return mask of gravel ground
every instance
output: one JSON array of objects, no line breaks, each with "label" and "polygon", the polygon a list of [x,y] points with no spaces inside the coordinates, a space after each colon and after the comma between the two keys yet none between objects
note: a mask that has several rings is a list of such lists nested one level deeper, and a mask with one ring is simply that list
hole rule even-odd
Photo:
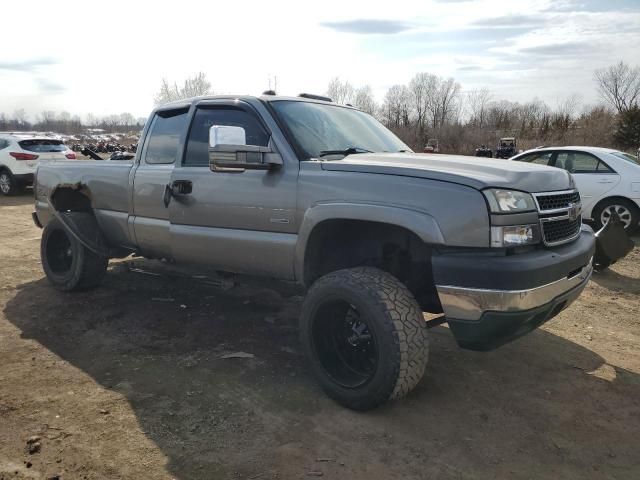
[{"label": "gravel ground", "polygon": [[[300,479],[317,477],[341,479],[488,478],[639,479],[640,470],[640,249],[604,273],[596,274],[579,300],[542,328],[493,352],[481,353],[459,350],[446,326],[430,330],[431,356],[425,377],[408,398],[365,414],[345,410],[325,397],[311,377],[298,348],[296,325],[301,296],[293,287],[249,278],[210,282],[178,273],[158,263],[140,260],[112,263],[103,287],[87,293],[63,294],[49,287],[39,264],[40,231],[31,223],[32,197],[0,197],[0,479]],[[238,352],[252,354],[229,358],[223,356]]]}]

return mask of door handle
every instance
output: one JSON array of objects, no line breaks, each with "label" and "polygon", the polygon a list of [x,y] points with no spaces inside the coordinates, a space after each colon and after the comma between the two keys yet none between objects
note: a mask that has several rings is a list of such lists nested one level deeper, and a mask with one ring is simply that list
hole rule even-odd
[{"label": "door handle", "polygon": [[607,180],[601,180],[596,182],[599,184],[610,184],[615,182],[608,180]]},{"label": "door handle", "polygon": [[171,190],[173,196],[184,195],[188,195],[192,193],[192,187],[193,189],[192,181],[188,180],[176,180],[171,183]]},{"label": "door handle", "polygon": [[175,180],[169,184],[165,185],[165,188],[163,197],[163,201],[165,208],[168,208],[171,198],[183,195],[188,195],[192,193],[192,182],[188,180]]}]

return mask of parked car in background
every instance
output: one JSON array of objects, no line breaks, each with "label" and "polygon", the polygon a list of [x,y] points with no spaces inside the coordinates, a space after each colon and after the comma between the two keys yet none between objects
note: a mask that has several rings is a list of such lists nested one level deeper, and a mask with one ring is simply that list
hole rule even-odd
[{"label": "parked car in background", "polygon": [[617,213],[628,231],[636,230],[640,221],[640,163],[634,155],[607,148],[576,146],[577,147],[546,147],[528,151],[516,156],[512,160],[551,166],[564,169],[573,175],[582,199],[582,217],[593,221],[597,229],[606,224],[613,213]]},{"label": "parked car in background", "polygon": [[0,134],[0,195],[13,195],[21,192],[28,186],[32,185],[36,168],[39,163],[44,161],[76,159],[76,154],[67,147],[62,140],[43,136],[35,136],[31,134],[9,132]]}]

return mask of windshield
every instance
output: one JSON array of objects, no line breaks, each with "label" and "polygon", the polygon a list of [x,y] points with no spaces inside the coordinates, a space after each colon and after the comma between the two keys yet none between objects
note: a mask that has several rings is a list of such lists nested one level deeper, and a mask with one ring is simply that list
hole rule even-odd
[{"label": "windshield", "polygon": [[323,152],[343,152],[343,154],[368,151],[373,152],[387,152],[412,151],[403,142],[370,115],[354,109],[334,105],[297,101],[278,100],[270,102],[278,116],[287,128],[305,159],[314,158],[319,158]]},{"label": "windshield", "polygon": [[635,164],[639,164],[639,162],[638,158],[630,154],[622,152],[617,151],[615,152],[611,152],[611,154],[617,157]]}]

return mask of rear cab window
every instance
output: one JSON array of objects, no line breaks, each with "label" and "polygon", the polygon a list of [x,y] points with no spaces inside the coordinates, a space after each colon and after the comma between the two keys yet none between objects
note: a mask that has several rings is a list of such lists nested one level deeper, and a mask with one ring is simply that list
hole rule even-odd
[{"label": "rear cab window", "polygon": [[175,162],[179,152],[180,142],[183,133],[186,127],[188,107],[175,110],[163,111],[157,112],[150,129],[145,144],[143,155],[145,163],[150,164],[171,164]]},{"label": "rear cab window", "polygon": [[62,152],[67,150],[66,146],[63,142],[59,140],[47,139],[32,139],[28,140],[22,140],[18,142],[19,145],[23,150],[27,151],[43,153],[50,152]]}]

